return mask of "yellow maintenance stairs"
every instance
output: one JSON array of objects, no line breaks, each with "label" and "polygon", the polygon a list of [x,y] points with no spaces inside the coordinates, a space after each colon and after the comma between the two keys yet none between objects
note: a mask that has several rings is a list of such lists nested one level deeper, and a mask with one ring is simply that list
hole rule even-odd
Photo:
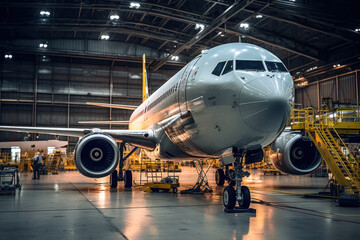
[{"label": "yellow maintenance stairs", "polygon": [[307,108],[299,110],[294,109],[291,116],[290,123],[292,130],[304,130],[309,136],[316,146],[318,150],[340,186],[344,188],[345,192],[352,193],[360,195],[360,159],[356,159],[338,134],[359,134],[360,128],[360,109],[340,109],[335,112],[331,113],[326,110],[316,111],[312,108]]}]

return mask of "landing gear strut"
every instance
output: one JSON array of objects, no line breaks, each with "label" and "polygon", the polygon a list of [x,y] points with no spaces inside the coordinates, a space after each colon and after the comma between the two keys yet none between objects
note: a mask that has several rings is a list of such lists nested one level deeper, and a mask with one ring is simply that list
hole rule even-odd
[{"label": "landing gear strut", "polygon": [[232,180],[235,182],[235,189],[231,185],[224,188],[223,197],[223,202],[225,209],[230,210],[234,209],[237,201],[240,209],[248,209],[250,205],[250,193],[249,189],[245,186],[241,186],[242,180],[244,177],[248,177],[250,175],[249,172],[243,170],[243,158],[246,154],[245,150],[240,149],[236,148],[233,148],[233,155],[235,159],[234,166],[234,172],[232,175],[236,178]]},{"label": "landing gear strut", "polygon": [[128,170],[123,171],[124,163],[128,158],[130,156],[139,148],[135,147],[125,156],[124,157],[125,144],[126,143],[122,142],[119,147],[119,153],[120,157],[119,162],[119,174],[117,170],[115,170],[110,176],[110,184],[111,188],[117,188],[118,182],[119,181],[124,181],[125,188],[131,188],[132,186],[132,171]]}]

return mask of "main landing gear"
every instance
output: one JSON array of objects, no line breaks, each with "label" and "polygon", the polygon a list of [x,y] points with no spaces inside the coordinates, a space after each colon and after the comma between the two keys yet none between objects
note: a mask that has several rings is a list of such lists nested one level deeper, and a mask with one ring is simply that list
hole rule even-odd
[{"label": "main landing gear", "polygon": [[110,184],[111,188],[117,188],[118,184],[118,181],[124,181],[124,184],[125,188],[131,188],[132,186],[132,171],[128,170],[123,171],[124,163],[128,158],[130,155],[134,153],[137,149],[137,147],[135,147],[125,156],[124,157],[125,143],[121,143],[119,147],[120,152],[119,153],[120,157],[119,162],[119,174],[117,170],[112,171],[114,172],[110,175]]},{"label": "main landing gear", "polygon": [[[243,170],[243,159],[246,153],[243,149],[233,148],[233,153],[235,160],[234,165],[234,169],[231,173],[227,167],[226,172],[226,177],[224,176],[228,181],[229,185],[224,188],[223,195],[223,203],[226,210],[231,210],[235,208],[236,202],[238,203],[240,209],[248,209],[250,205],[250,200],[251,200],[249,188],[245,186],[241,186],[242,180],[244,177],[248,177],[250,175],[249,172]],[[221,176],[221,171],[219,171],[219,176]],[[235,188],[233,187],[235,184]]]}]

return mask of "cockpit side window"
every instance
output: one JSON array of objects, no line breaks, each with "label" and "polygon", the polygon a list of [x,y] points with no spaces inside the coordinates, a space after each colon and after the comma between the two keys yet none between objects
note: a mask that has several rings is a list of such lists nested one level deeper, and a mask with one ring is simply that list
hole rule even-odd
[{"label": "cockpit side window", "polygon": [[268,71],[275,72],[288,72],[285,66],[280,62],[275,62],[265,61],[266,65],[268,69]]},{"label": "cockpit side window", "polygon": [[225,64],[225,61],[221,62],[219,62],[216,66],[212,72],[212,74],[217,75],[215,76],[220,76],[221,73]]},{"label": "cockpit side window", "polygon": [[233,71],[233,61],[231,60],[229,61],[228,61],[226,65],[222,74],[223,75],[229,72]]},{"label": "cockpit side window", "polygon": [[254,71],[265,71],[265,68],[262,61],[250,60],[236,60],[236,70]]}]

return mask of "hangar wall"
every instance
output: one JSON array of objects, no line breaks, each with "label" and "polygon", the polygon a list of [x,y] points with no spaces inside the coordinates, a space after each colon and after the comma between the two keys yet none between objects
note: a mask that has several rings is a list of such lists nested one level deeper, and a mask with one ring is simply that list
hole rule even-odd
[{"label": "hangar wall", "polygon": [[[92,120],[128,120],[133,111],[126,110],[102,108],[86,105],[86,102],[99,102],[119,104],[139,105],[141,101],[142,81],[142,68],[137,69],[119,66],[110,66],[112,62],[97,62],[93,64],[83,63],[68,60],[68,62],[42,61],[40,56],[31,61],[3,61],[0,65],[1,70],[0,97],[1,101],[0,108],[0,125],[14,125],[60,127],[89,127],[89,125],[80,125],[77,121]],[[149,91],[153,92],[175,73],[171,71],[163,72],[159,71],[155,73],[148,73]],[[22,133],[1,132],[0,141],[23,140],[26,135]],[[126,128],[126,126],[112,125],[96,125],[100,128]],[[55,137],[40,135],[39,140],[52,139]],[[78,139],[74,138],[69,140],[74,145]],[[60,139],[67,140],[66,136]],[[37,136],[32,135],[33,139]]]},{"label": "hangar wall", "polygon": [[295,103],[300,104],[304,107],[312,107],[316,109],[319,109],[321,105],[321,99],[331,97],[334,101],[338,101],[342,103],[357,104],[359,100],[359,95],[360,73],[359,69],[351,72],[324,79],[311,83],[304,87],[296,88],[295,93]]}]

